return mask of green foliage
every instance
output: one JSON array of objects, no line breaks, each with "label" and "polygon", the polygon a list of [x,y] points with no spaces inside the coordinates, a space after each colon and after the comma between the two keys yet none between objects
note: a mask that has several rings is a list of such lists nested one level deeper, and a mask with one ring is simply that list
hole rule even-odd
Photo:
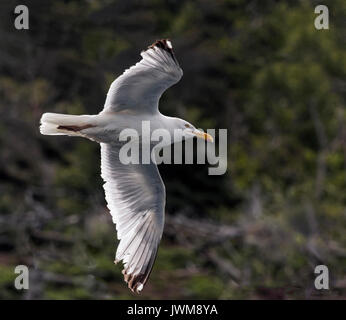
[{"label": "green foliage", "polygon": [[3,299],[10,299],[15,297],[14,290],[11,290],[14,283],[15,277],[14,270],[14,266],[12,266],[0,265],[0,298]]},{"label": "green foliage", "polygon": [[224,285],[221,279],[214,277],[210,275],[197,275],[191,277],[191,278],[186,285],[191,296],[198,299],[212,299],[215,297],[220,297],[224,288]]}]

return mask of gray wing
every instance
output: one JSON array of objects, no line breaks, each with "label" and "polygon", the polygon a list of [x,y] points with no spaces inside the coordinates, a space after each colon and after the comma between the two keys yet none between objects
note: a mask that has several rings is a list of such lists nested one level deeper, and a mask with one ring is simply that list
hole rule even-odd
[{"label": "gray wing", "polygon": [[123,272],[125,281],[127,282],[130,289],[137,292],[141,291],[149,276],[155,260],[164,225],[165,188],[157,168],[155,164],[139,165],[131,164],[123,165],[119,159],[119,146],[101,143],[101,176],[105,182],[104,186],[106,199],[107,203],[117,230],[117,235],[120,242],[117,249],[115,263],[122,261],[124,266]]},{"label": "gray wing", "polygon": [[142,60],[128,69],[112,83],[108,91],[103,112],[111,111],[112,112],[118,112],[125,111],[133,113],[152,113],[157,112],[159,100],[164,91],[179,81],[182,77],[183,73],[174,55],[171,44],[169,40],[158,40],[145,51],[141,52]]}]

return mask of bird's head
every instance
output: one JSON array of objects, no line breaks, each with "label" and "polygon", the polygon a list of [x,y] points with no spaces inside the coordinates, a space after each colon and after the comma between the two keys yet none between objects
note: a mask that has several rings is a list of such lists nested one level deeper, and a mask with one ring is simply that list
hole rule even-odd
[{"label": "bird's head", "polygon": [[209,134],[197,129],[190,123],[185,120],[177,118],[175,120],[175,128],[183,130],[184,135],[185,139],[196,137],[205,140],[209,142],[214,142],[214,141],[213,137]]}]

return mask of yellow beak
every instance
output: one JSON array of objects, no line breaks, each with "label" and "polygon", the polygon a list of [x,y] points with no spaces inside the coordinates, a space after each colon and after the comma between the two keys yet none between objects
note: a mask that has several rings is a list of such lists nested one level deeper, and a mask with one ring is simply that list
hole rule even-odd
[{"label": "yellow beak", "polygon": [[199,138],[203,139],[209,142],[214,142],[214,141],[213,137],[209,134],[201,131],[195,130],[197,131],[193,131],[192,133]]}]

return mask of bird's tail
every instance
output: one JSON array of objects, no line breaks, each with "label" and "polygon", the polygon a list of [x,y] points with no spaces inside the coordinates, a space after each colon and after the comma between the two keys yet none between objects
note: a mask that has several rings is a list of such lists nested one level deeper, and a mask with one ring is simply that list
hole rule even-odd
[{"label": "bird's tail", "polygon": [[41,118],[40,123],[41,123],[40,130],[41,134],[46,135],[60,135],[79,136],[83,136],[82,130],[94,127],[93,122],[93,117],[95,116],[89,115],[71,115],[51,113],[44,113]]}]

